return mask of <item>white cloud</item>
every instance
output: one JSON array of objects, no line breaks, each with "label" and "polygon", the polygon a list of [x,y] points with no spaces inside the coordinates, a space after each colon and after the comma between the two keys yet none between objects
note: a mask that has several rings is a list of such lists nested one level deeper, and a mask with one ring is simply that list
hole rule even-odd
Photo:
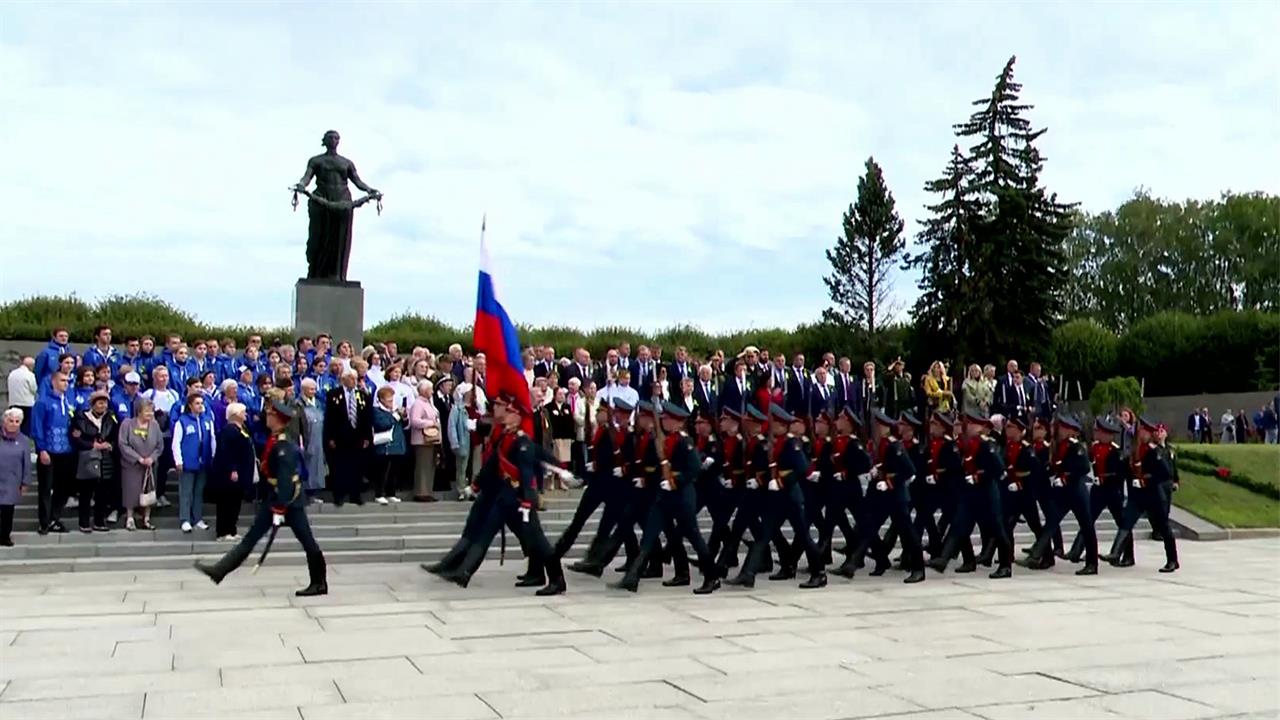
[{"label": "white cloud", "polygon": [[[1277,59],[1266,32],[1280,20],[1275,4],[1089,7],[985,5],[578,5],[172,6],[138,5],[10,6],[0,27],[0,119],[12,179],[0,201],[8,248],[20,247],[32,272],[0,269],[0,299],[75,289],[84,297],[146,288],[212,322],[287,324],[292,280],[304,272],[305,214],[289,212],[287,191],[327,127],[337,128],[366,181],[388,193],[385,214],[358,211],[351,275],[364,282],[369,323],[409,308],[463,324],[472,317],[479,218],[487,212],[508,306],[522,322],[656,327],[689,321],[714,329],[812,320],[825,305],[824,258],[868,154],[878,159],[911,232],[927,200],[921,185],[941,172],[953,141],[950,124],[963,120],[1012,52],[1036,123],[1051,128],[1043,140],[1049,188],[1091,210],[1112,207],[1140,184],[1169,197],[1210,197],[1227,188],[1277,190]],[[894,295],[905,305],[913,295],[911,277],[903,277]],[[52,258],[75,272],[41,271]]]}]

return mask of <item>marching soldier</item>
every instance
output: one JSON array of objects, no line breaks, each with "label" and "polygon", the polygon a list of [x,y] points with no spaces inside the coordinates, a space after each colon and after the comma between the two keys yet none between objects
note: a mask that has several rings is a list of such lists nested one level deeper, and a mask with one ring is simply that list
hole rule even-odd
[{"label": "marching soldier", "polygon": [[1163,424],[1156,424],[1145,418],[1139,418],[1138,433],[1130,460],[1131,474],[1129,494],[1124,510],[1124,518],[1109,554],[1111,564],[1118,567],[1129,567],[1135,564],[1132,531],[1141,515],[1145,512],[1153,529],[1163,540],[1167,563],[1159,571],[1163,573],[1170,573],[1179,569],[1176,542],[1168,521],[1168,517],[1172,494],[1177,488],[1175,460],[1171,450],[1166,447],[1167,430]]},{"label": "marching soldier", "polygon": [[1052,566],[1051,560],[1046,558],[1053,533],[1057,531],[1068,510],[1074,515],[1079,525],[1086,555],[1086,565],[1075,573],[1079,575],[1097,575],[1098,549],[1089,504],[1090,488],[1087,478],[1091,469],[1087,451],[1078,436],[1081,429],[1079,422],[1070,416],[1062,416],[1057,420],[1058,440],[1049,471],[1051,491],[1054,497],[1055,513],[1047,517],[1044,531],[1037,539],[1029,555],[1022,564],[1031,569],[1044,569]]},{"label": "marching soldier", "polygon": [[530,556],[531,565],[542,568],[548,580],[547,585],[536,592],[539,597],[564,593],[567,587],[560,563],[542,529],[536,508],[537,494],[536,485],[542,471],[540,459],[530,440],[520,428],[523,417],[532,416],[532,410],[511,396],[501,395],[493,402],[494,418],[503,428],[500,440],[491,451],[496,455],[501,482],[490,488],[494,498],[474,540],[468,546],[461,562],[455,568],[439,572],[440,577],[465,587],[481,564],[494,538],[504,525],[514,533],[521,546]]},{"label": "marching soldier", "polygon": [[[761,477],[768,471],[769,459],[769,441],[762,431],[766,418],[758,407],[748,404],[740,419],[745,440],[742,447],[740,468],[727,468],[727,472],[734,476],[741,472],[741,486],[735,485],[738,498],[737,509],[726,540],[717,563],[720,574],[724,575],[737,555],[739,546],[746,531],[751,529],[755,547],[764,535],[762,524],[766,487],[761,484]],[[764,560],[771,562],[766,543],[764,547]],[[727,458],[733,457],[733,453],[726,453]]]},{"label": "marching soldier", "polygon": [[[846,539],[846,558],[835,572],[842,577],[853,578],[856,570],[862,566],[862,558],[866,551],[859,552],[859,534],[867,524],[867,509],[863,488],[869,483],[873,461],[862,436],[862,424],[858,415],[847,405],[836,418],[837,435],[833,451],[834,481],[833,507],[827,510],[832,522],[840,527]],[[854,522],[851,526],[845,511],[852,515]],[[873,542],[880,542],[877,536]]]},{"label": "marching soldier", "polygon": [[[1050,484],[1049,469],[1052,462],[1053,444],[1048,421],[1042,417],[1036,417],[1032,424],[1033,447],[1039,462],[1033,469],[1031,480],[1031,492],[1045,519],[1057,513],[1056,498]],[[1051,529],[1051,539],[1053,551],[1053,557],[1045,556],[1050,567],[1054,564],[1054,557],[1065,558],[1063,540],[1060,528]],[[1031,548],[1023,548],[1023,554],[1031,553]]]},{"label": "marching soldier", "polygon": [[[925,457],[925,445],[918,440],[923,432],[923,423],[910,412],[902,412],[899,417],[897,428],[900,442],[913,467],[913,476],[907,489],[909,494],[908,515],[913,507],[918,515],[921,513],[919,499],[922,493],[921,488],[927,484],[922,480],[926,475],[927,463]],[[891,553],[898,540],[899,530],[892,525],[885,535],[884,542],[886,552]],[[923,534],[913,522],[910,526],[919,543],[923,546]],[[894,569],[904,569],[905,554],[899,556],[894,562]]]},{"label": "marching soldier", "polygon": [[[1003,460],[994,440],[989,434],[992,424],[989,418],[977,411],[965,414],[965,437],[959,448],[961,454],[958,472],[963,484],[956,516],[949,529],[942,555],[930,560],[929,566],[943,573],[949,561],[955,557],[962,543],[970,543],[970,537],[976,523],[985,537],[995,537],[999,567],[988,576],[993,579],[1011,578],[1011,543],[1003,523],[998,484],[1004,479]],[[976,567],[967,562],[956,570],[973,572]],[[951,467],[951,474],[957,473],[957,468]]]},{"label": "marching soldier", "polygon": [[911,572],[904,582],[915,583],[924,580],[924,560],[919,540],[912,529],[909,506],[909,485],[915,477],[915,469],[907,452],[893,430],[899,423],[884,413],[876,410],[871,440],[875,463],[871,470],[866,492],[866,522],[860,525],[859,551],[872,551],[876,561],[872,576],[882,576],[890,567],[887,541],[877,543],[879,528],[886,518],[890,520],[892,533],[895,529],[904,547],[904,566]]},{"label": "marching soldier", "polygon": [[[703,584],[694,590],[694,594],[708,594],[719,588],[714,562],[697,526],[695,488],[701,464],[698,454],[684,429],[689,413],[684,407],[664,401],[661,414],[657,419],[665,436],[651,444],[658,459],[656,475],[645,480],[656,480],[656,492],[645,521],[639,553],[628,565],[624,578],[613,587],[635,592],[638,588],[641,571],[658,547],[658,534],[666,533],[676,555],[684,555],[683,540],[687,540],[695,551],[703,578]],[[689,582],[686,568],[683,580],[664,583],[668,586],[685,585]]]},{"label": "marching soldier", "polygon": [[713,558],[718,557],[719,551],[729,533],[734,507],[732,495],[732,479],[726,484],[724,480],[725,460],[722,440],[713,432],[710,408],[702,407],[694,424],[696,436],[695,445],[701,459],[696,490],[696,511],[706,508],[712,520],[712,528],[707,547]]},{"label": "marching soldier", "polygon": [[278,401],[268,407],[266,420],[270,435],[264,450],[262,462],[262,480],[259,484],[260,500],[253,524],[238,544],[212,565],[197,560],[195,568],[218,584],[245,561],[258,541],[273,527],[288,525],[306,553],[310,584],[294,594],[301,597],[327,595],[326,565],[324,556],[315,539],[305,511],[306,499],[300,477],[301,452],[284,432],[294,416],[294,409]]},{"label": "marching soldier", "polygon": [[[946,447],[955,454],[955,440],[949,433],[953,424],[949,416],[936,410],[930,417],[927,444],[922,443],[920,457],[921,462],[915,486],[916,515],[913,523],[914,531],[923,540],[927,536],[928,540],[927,551],[931,558],[941,554],[945,533],[943,529],[954,514],[955,505],[952,494],[943,482],[942,471],[939,461]],[[942,512],[942,528],[935,518],[935,513]]]},{"label": "marching soldier", "polygon": [[563,532],[554,547],[556,558],[562,558],[573,545],[586,522],[599,506],[605,505],[607,514],[609,505],[616,493],[613,472],[622,449],[615,443],[616,429],[610,422],[610,407],[602,403],[599,409],[596,428],[591,439],[590,460],[586,465],[586,474],[588,481],[572,520]]},{"label": "marching soldier", "polygon": [[[809,462],[804,453],[804,444],[799,434],[803,432],[803,422],[775,403],[771,408],[773,420],[771,430],[773,435],[767,470],[758,481],[766,483],[766,496],[762,522],[764,535],[756,540],[738,575],[726,583],[753,588],[757,568],[768,551],[768,543],[779,535],[784,520],[791,525],[794,535],[794,542],[803,547],[810,567],[810,578],[798,586],[803,589],[821,588],[828,583],[821,557],[811,537],[809,527],[805,522],[803,499],[799,485],[808,471]],[[794,577],[795,568],[785,565],[770,579]],[[779,559],[782,564],[788,560],[788,548],[779,545]]]},{"label": "marching soldier", "polygon": [[[1096,532],[1096,522],[1104,508],[1108,509],[1118,528],[1123,523],[1124,489],[1128,475],[1128,468],[1116,438],[1122,431],[1118,424],[1108,419],[1098,417],[1095,421],[1094,439],[1089,452],[1095,482],[1090,492],[1090,509]],[[1070,562],[1078,563],[1084,550],[1084,535],[1078,533],[1067,556]]]},{"label": "marching soldier", "polygon": [[[1032,480],[1040,474],[1039,458],[1032,445],[1025,437],[1027,423],[1019,418],[1011,418],[1005,423],[1006,433],[1005,455],[1006,475],[1001,490],[1001,501],[1005,516],[1005,525],[1012,540],[1020,517],[1024,519],[1028,527],[1038,540],[1043,534],[1044,530],[1031,488]],[[984,547],[985,564],[990,564],[990,556]]]}]

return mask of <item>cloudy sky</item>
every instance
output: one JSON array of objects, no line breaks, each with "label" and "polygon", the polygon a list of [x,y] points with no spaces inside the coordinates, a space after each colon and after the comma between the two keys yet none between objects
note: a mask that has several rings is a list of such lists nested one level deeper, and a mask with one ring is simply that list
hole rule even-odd
[{"label": "cloudy sky", "polygon": [[[690,321],[709,329],[787,325],[816,318],[826,303],[823,250],[832,244],[866,157],[877,157],[912,235],[928,197],[921,187],[945,166],[954,123],[964,119],[1012,53],[1036,124],[1051,129],[1042,142],[1049,188],[1093,211],[1114,207],[1141,185],[1161,196],[1207,198],[1227,189],[1280,191],[1280,63],[1268,33],[1280,26],[1278,3],[750,3],[306,4],[210,3],[6,4],[0,11],[0,117],[8,176],[0,198],[6,259],[0,270],[0,301],[40,293],[151,292],[215,323],[289,324],[293,281],[305,273],[306,208],[291,213],[288,193],[328,127],[342,131],[342,151],[387,198],[384,214],[358,210],[350,276],[364,283],[368,323],[409,310],[464,324],[473,316],[480,217],[488,212],[490,244],[508,310],[520,322],[655,327]],[[894,295],[905,306],[914,295],[913,278],[901,277]]]}]

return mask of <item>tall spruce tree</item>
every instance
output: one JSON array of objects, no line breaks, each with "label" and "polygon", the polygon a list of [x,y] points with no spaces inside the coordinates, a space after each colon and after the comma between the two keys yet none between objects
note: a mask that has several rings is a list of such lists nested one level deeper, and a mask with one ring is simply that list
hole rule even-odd
[{"label": "tall spruce tree", "polygon": [[974,284],[971,270],[975,252],[974,228],[980,220],[982,207],[972,188],[973,170],[970,160],[954,145],[950,161],[941,177],[925,184],[926,191],[940,195],[940,202],[925,207],[933,215],[923,222],[923,227],[916,237],[920,252],[906,255],[902,268],[919,270],[922,274],[918,284],[921,293],[910,312],[929,356],[950,347],[960,358],[973,357],[981,348],[969,347],[961,331],[990,312],[979,304],[980,293]]},{"label": "tall spruce tree", "polygon": [[[967,156],[955,149],[945,177],[926,186],[927,190],[944,194],[944,202],[928,208],[934,215],[918,238],[926,248],[913,262],[925,272],[920,282],[922,293],[914,314],[924,331],[939,333],[938,340],[955,348],[962,357],[1004,358],[1037,356],[1046,347],[1051,329],[1061,317],[1063,302],[1064,241],[1073,228],[1075,205],[1062,203],[1039,183],[1044,160],[1034,144],[1047,130],[1034,128],[1024,115],[1033,106],[1019,102],[1021,85],[1012,79],[1015,59],[1011,57],[997,78],[991,94],[972,103],[978,108],[968,121],[953,126],[958,137],[974,139]],[[921,258],[950,254],[960,256],[951,266],[934,268]],[[961,218],[965,220],[963,237],[954,239]],[[934,273],[950,271],[956,277],[938,278]],[[936,247],[950,240],[958,246],[950,249]],[[946,197],[965,197],[963,205]]]},{"label": "tall spruce tree", "polygon": [[884,323],[891,288],[889,275],[906,247],[903,233],[904,223],[895,211],[895,201],[884,180],[882,170],[872,157],[865,164],[866,172],[858,181],[856,202],[843,214],[843,233],[826,255],[832,267],[832,273],[823,278],[834,306],[824,311],[824,319],[864,331],[874,349],[877,332]]}]

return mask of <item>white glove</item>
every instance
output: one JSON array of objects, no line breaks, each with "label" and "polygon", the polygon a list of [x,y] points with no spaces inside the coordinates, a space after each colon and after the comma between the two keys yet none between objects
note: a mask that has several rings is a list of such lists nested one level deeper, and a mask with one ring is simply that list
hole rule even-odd
[{"label": "white glove", "polygon": [[965,478],[966,483],[972,485],[976,484],[975,476],[971,475],[966,475]]},{"label": "white glove", "polygon": [[665,479],[660,482],[660,489],[666,491],[671,491],[672,489],[671,485],[669,480]]},{"label": "white glove", "polygon": [[888,484],[884,481],[878,481],[876,484],[876,490],[883,492],[888,490]]},{"label": "white glove", "polygon": [[770,479],[768,486],[768,490],[772,491],[776,491],[780,490],[780,486],[777,480]]},{"label": "white glove", "polygon": [[932,485],[936,484],[936,479],[932,476],[926,476],[926,483]]},{"label": "white glove", "polygon": [[707,457],[709,458],[704,459],[700,467],[704,470],[710,468],[714,463],[714,458]]},{"label": "white glove", "polygon": [[1059,478],[1056,477],[1051,480],[1051,487],[1064,487],[1063,481]]},{"label": "white glove", "polygon": [[588,461],[585,466],[586,471],[590,472],[594,472],[594,461]]},{"label": "white glove", "polygon": [[530,514],[530,508],[526,507],[521,507],[519,510],[522,520],[522,522],[527,523],[529,522]]},{"label": "white glove", "polygon": [[1132,481],[1132,487],[1141,489],[1142,485],[1140,479],[1134,478]]},{"label": "white glove", "polygon": [[813,472],[809,473],[806,479],[811,482],[816,482],[820,479],[820,474],[817,470]]},{"label": "white glove", "polygon": [[751,490],[756,490],[759,486],[758,481],[753,477],[747,479],[746,483],[746,487]]},{"label": "white glove", "polygon": [[842,472],[838,472],[834,474],[834,479],[839,482],[843,482],[846,478],[846,474]]},{"label": "white glove", "polygon": [[858,479],[864,490],[869,484],[872,476],[871,473],[865,473],[858,475]]},{"label": "white glove", "polygon": [[569,482],[573,481],[575,478],[573,474],[569,471],[562,468],[556,471],[559,478],[564,481]]},{"label": "white glove", "polygon": [[643,488],[644,480],[642,477],[637,477],[632,478],[633,486],[639,489]]},{"label": "white glove", "polygon": [[868,478],[878,478],[881,473],[879,467],[873,467],[868,474]]},{"label": "white glove", "polygon": [[720,480],[720,484],[727,489],[732,489],[733,485],[731,478],[726,478],[722,477]]},{"label": "white glove", "polygon": [[1008,490],[1011,492],[1016,492],[1018,489],[1017,483],[1009,483],[1008,486]]},{"label": "white glove", "polygon": [[619,478],[623,478],[623,469],[620,467],[615,467],[612,472],[613,476]]},{"label": "white glove", "polygon": [[466,428],[470,431],[476,431],[477,421],[474,419],[467,419],[466,422]]},{"label": "white glove", "polygon": [[273,513],[272,524],[277,527],[284,524],[285,518],[285,514],[281,513]]}]

